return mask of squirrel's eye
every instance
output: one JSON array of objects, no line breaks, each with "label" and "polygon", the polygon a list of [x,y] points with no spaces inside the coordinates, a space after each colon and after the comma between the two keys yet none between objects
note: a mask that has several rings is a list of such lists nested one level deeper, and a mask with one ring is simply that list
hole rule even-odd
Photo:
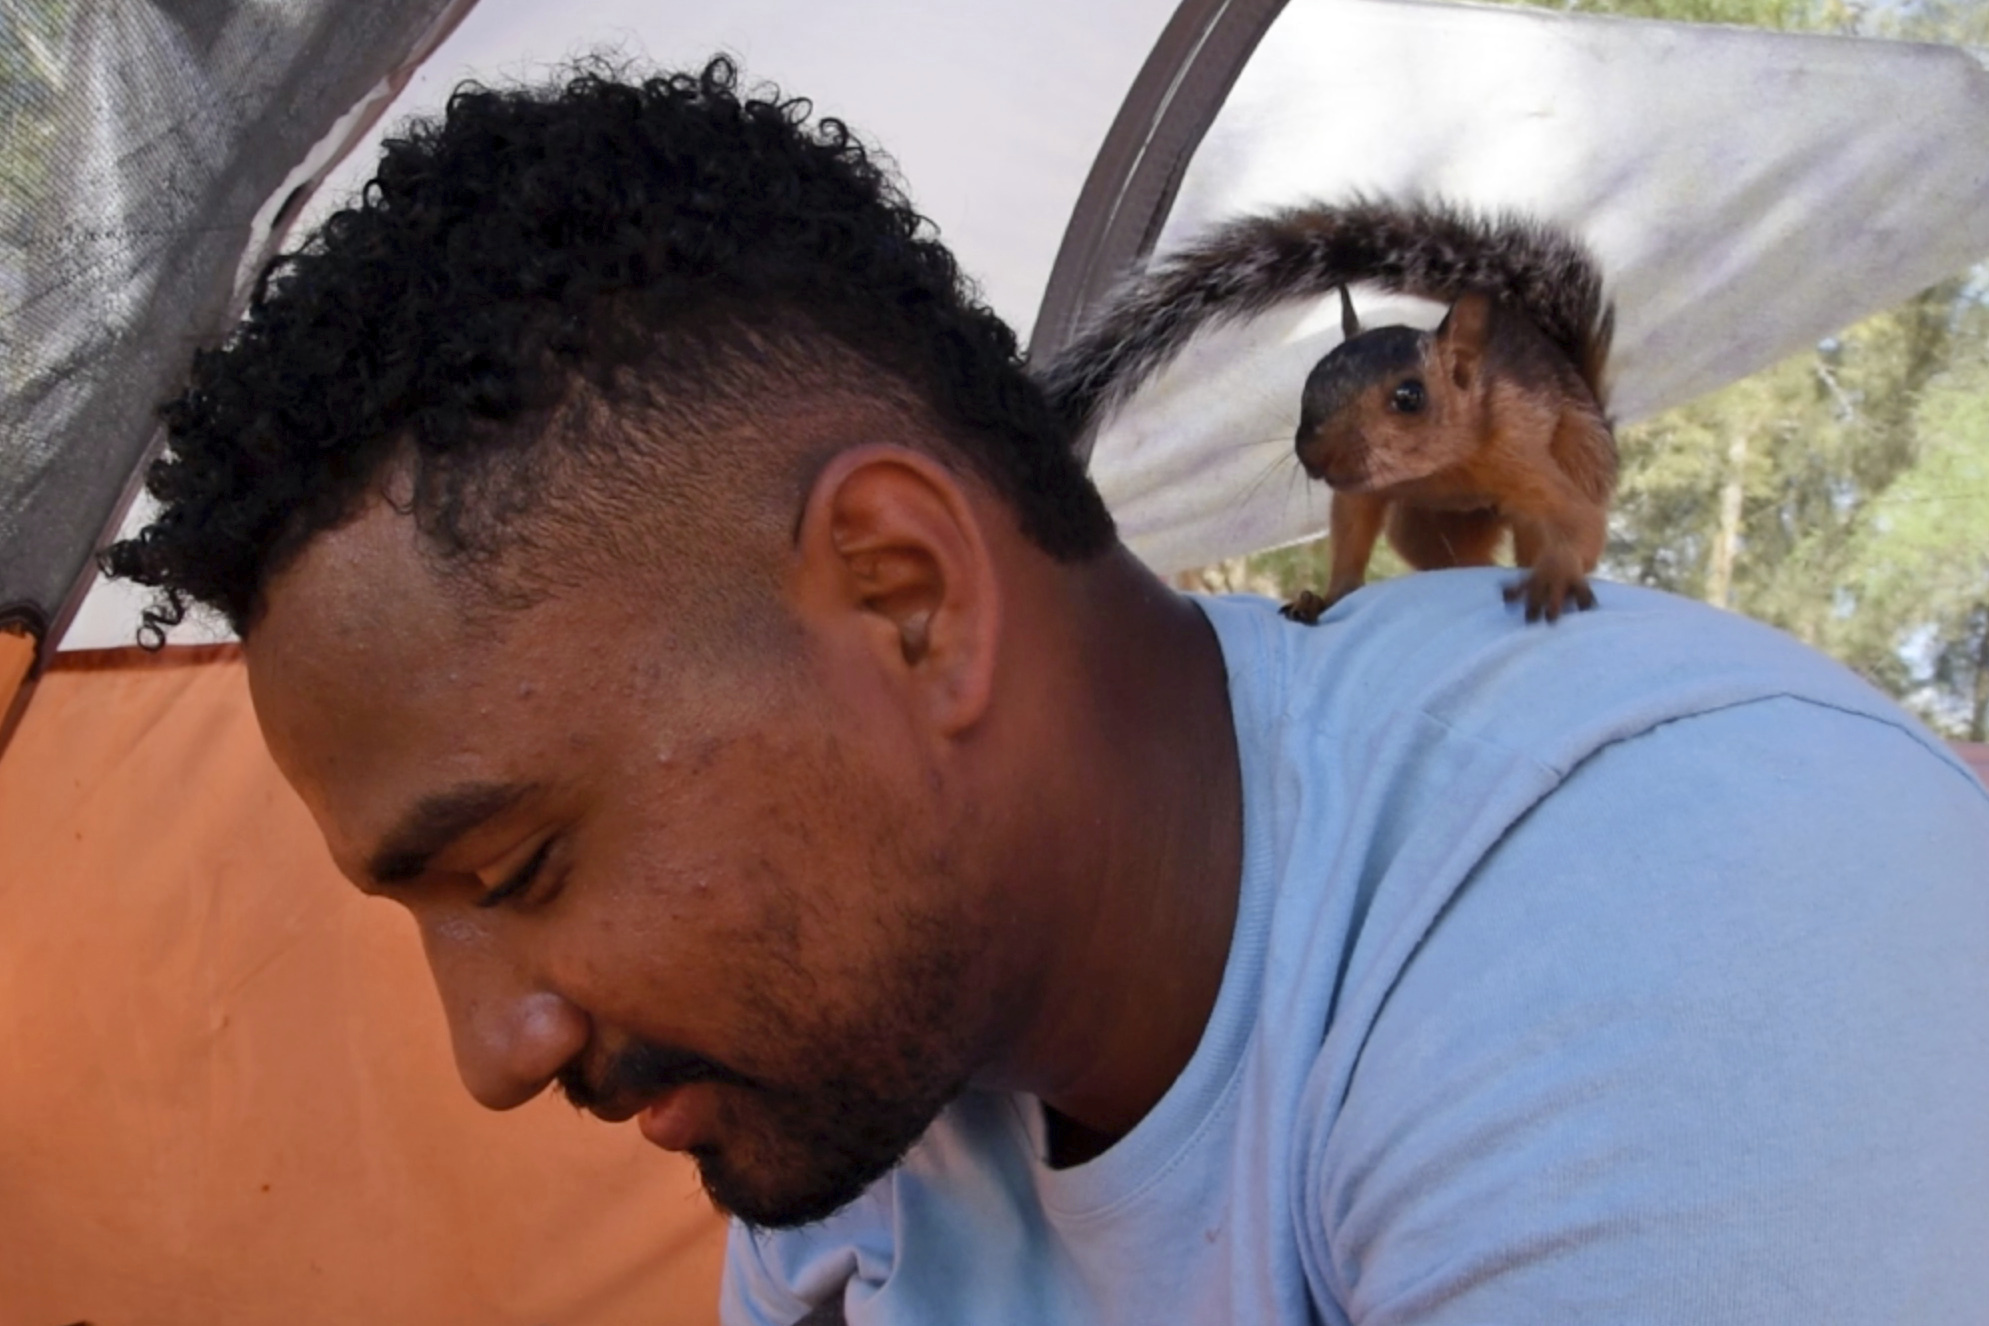
[{"label": "squirrel's eye", "polygon": [[1398,412],[1411,414],[1420,412],[1425,407],[1426,395],[1424,385],[1416,379],[1408,379],[1396,386],[1390,400],[1391,407]]}]

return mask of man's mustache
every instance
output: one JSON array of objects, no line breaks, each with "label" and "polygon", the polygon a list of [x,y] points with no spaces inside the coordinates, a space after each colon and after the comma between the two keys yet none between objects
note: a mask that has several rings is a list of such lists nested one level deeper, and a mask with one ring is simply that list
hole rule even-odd
[{"label": "man's mustache", "polygon": [[590,1077],[585,1065],[577,1058],[558,1071],[557,1084],[568,1100],[578,1108],[597,1111],[626,1102],[645,1100],[677,1086],[700,1081],[712,1081],[747,1087],[758,1086],[753,1080],[702,1056],[640,1040],[623,1045],[604,1065],[597,1076]]}]

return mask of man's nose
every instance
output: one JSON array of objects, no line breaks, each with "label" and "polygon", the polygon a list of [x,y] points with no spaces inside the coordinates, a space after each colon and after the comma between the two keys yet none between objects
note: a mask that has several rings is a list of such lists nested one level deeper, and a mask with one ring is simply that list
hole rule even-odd
[{"label": "man's nose", "polygon": [[487,936],[458,934],[423,926],[424,946],[445,1011],[459,1075],[470,1095],[489,1110],[508,1110],[543,1092],[561,1068],[583,1052],[592,1031],[584,1013],[556,992],[527,976],[488,943]]}]

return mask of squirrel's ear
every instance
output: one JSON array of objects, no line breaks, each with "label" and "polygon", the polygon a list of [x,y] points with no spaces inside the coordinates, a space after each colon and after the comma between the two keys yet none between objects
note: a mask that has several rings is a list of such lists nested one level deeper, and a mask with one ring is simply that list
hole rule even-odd
[{"label": "squirrel's ear", "polygon": [[1344,282],[1338,287],[1341,299],[1343,339],[1350,340],[1359,335],[1361,330],[1348,287]]},{"label": "squirrel's ear", "polygon": [[1434,334],[1434,340],[1453,384],[1460,390],[1467,390],[1472,386],[1483,359],[1490,332],[1491,301],[1484,293],[1473,291],[1463,295],[1453,304]]}]

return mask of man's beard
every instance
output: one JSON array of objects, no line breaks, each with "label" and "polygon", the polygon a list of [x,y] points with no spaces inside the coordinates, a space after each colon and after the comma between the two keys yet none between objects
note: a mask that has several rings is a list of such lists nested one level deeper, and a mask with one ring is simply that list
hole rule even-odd
[{"label": "man's beard", "polygon": [[944,1108],[965,1089],[980,1057],[962,1031],[958,982],[967,969],[958,950],[977,948],[978,935],[954,931],[941,942],[956,954],[942,954],[931,927],[923,927],[929,942],[872,993],[891,987],[891,997],[875,999],[859,1024],[803,1018],[762,1006],[757,1021],[767,1030],[763,1044],[795,1046],[798,1072],[784,1073],[782,1083],[765,1081],[698,1055],[639,1040],[625,1041],[595,1073],[576,1060],[559,1071],[558,1086],[580,1108],[649,1100],[665,1090],[698,1082],[718,1094],[719,1141],[692,1148],[704,1188],[716,1207],[753,1227],[783,1228],[821,1221],[852,1201],[898,1164]]},{"label": "man's beard", "polygon": [[945,1106],[965,1087],[964,1081],[938,1080],[920,1084],[915,1094],[884,1095],[862,1083],[843,1078],[802,1093],[727,1091],[721,1104],[724,1144],[694,1149],[702,1184],[714,1205],[749,1225],[775,1229],[822,1221],[861,1195],[870,1185],[896,1167]]},{"label": "man's beard", "polygon": [[559,1082],[576,1104],[643,1101],[685,1083],[716,1094],[716,1139],[691,1150],[713,1204],[749,1225],[779,1229],[821,1221],[855,1199],[898,1164],[936,1118],[989,1060],[1010,1008],[1000,1008],[988,961],[993,944],[992,891],[956,874],[954,856],[961,825],[933,829],[922,849],[907,834],[922,818],[916,805],[880,818],[875,808],[894,799],[875,777],[831,748],[821,754],[819,806],[846,806],[852,819],[877,823],[865,877],[890,883],[898,904],[877,909],[869,942],[842,940],[837,950],[852,962],[838,971],[811,971],[793,937],[810,928],[813,891],[797,880],[762,931],[766,948],[738,953],[739,987],[751,1033],[740,1040],[740,1062],[726,1063],[636,1039],[615,1047],[591,1075],[571,1064]]}]

